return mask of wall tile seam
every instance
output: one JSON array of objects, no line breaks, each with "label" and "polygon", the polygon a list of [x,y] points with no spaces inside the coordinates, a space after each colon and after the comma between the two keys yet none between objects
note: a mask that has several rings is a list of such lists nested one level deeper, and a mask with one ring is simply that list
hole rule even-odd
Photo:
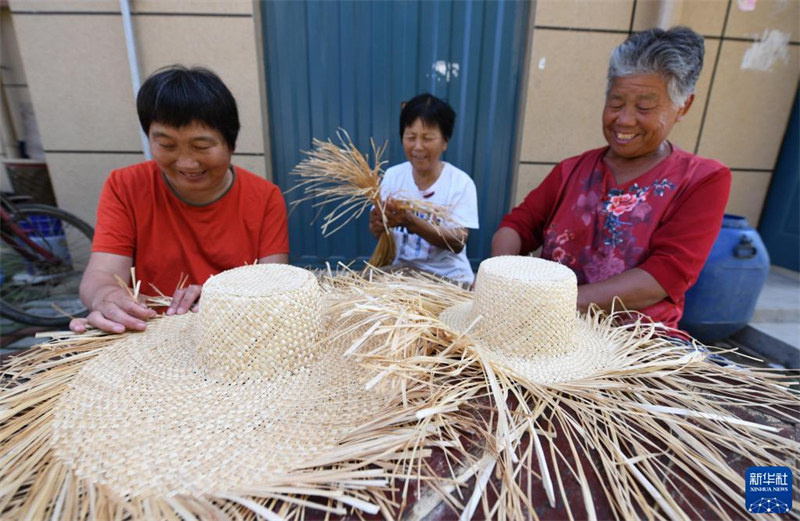
[{"label": "wall tile seam", "polygon": [[[721,38],[716,38],[714,39],[729,42],[733,42],[756,43],[760,41],[760,40],[756,38],[736,37],[730,37],[726,36]],[[790,40],[787,45],[796,46],[800,45],[800,40]]]},{"label": "wall tile seam", "polygon": [[[721,39],[718,44],[711,72],[711,76],[708,84],[707,91],[703,106],[693,152],[698,154],[702,140],[709,108],[711,103],[712,94],[716,94],[714,90],[716,75],[717,74],[725,40]],[[732,0],[728,0],[728,5],[725,13],[721,30],[721,35],[725,34],[728,28],[728,24],[733,3]]]},{"label": "wall tile seam", "polygon": [[[572,32],[582,32],[600,34],[605,34],[628,35],[631,31],[614,29],[594,28],[577,28],[562,26],[535,25],[534,29],[549,31]],[[709,34],[700,34],[705,39],[717,41],[739,42],[754,43],[759,41],[758,38],[752,38],[737,36],[728,36]],[[800,40],[791,40],[787,43],[794,46],[800,46]]]},{"label": "wall tile seam", "polygon": [[[96,150],[74,149],[43,149],[44,153],[61,154],[84,154],[88,155],[95,154],[101,155],[112,154],[131,154],[138,155],[142,154],[141,150]],[[261,157],[265,156],[265,152],[241,152],[237,151],[232,154],[234,158],[238,156],[241,157]]]},{"label": "wall tile seam", "polygon": [[629,30],[618,29],[596,28],[571,27],[565,26],[533,25],[535,29],[551,31],[574,32],[600,33],[603,34],[613,34],[626,35],[631,34]]},{"label": "wall tile seam", "polygon": [[631,14],[629,22],[628,31],[630,33],[632,33],[635,25],[637,4],[638,4],[637,0],[633,0],[633,2],[631,8]]},{"label": "wall tile seam", "polygon": [[[148,11],[146,12],[131,12],[131,16],[148,16],[187,17],[206,17],[229,18],[253,18],[253,14],[241,13],[203,13],[181,12],[160,12]],[[36,11],[25,10],[21,11],[10,11],[13,16],[23,15],[44,16],[121,16],[121,13],[117,11]]]}]

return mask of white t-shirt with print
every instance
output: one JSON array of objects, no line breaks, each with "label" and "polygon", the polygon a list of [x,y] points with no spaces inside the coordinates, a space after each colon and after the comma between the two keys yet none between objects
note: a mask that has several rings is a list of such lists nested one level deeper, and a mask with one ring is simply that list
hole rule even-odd
[{"label": "white t-shirt with print", "polygon": [[[466,173],[446,162],[439,177],[433,185],[424,191],[420,191],[414,182],[411,162],[406,162],[387,169],[381,184],[381,194],[384,199],[391,197],[399,199],[422,200],[452,208],[451,218],[458,226],[471,229],[479,229],[476,188],[474,182]],[[404,228],[392,228],[398,251],[393,264],[407,264],[423,270],[456,280],[471,283],[475,279],[467,256],[466,245],[459,254],[431,244],[416,234],[411,234]]]}]

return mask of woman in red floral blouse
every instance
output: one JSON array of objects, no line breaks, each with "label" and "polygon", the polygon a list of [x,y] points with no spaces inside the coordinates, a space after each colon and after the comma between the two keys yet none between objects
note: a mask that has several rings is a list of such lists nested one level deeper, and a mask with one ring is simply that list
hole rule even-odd
[{"label": "woman in red floral blouse", "polygon": [[703,38],[687,27],[676,27],[667,31],[653,29],[632,35],[613,51],[609,66],[607,94],[603,114],[603,132],[608,145],[565,160],[556,166],[546,179],[504,218],[492,241],[492,256],[525,254],[542,247],[542,257],[567,265],[577,274],[579,285],[578,308],[584,312],[591,302],[609,311],[616,296],[630,309],[637,310],[670,327],[676,327],[683,311],[684,293],[696,280],[719,232],[731,184],[730,169],[721,163],[683,151],[666,140],[673,126],[684,118],[694,100],[694,87],[702,66],[704,50]]}]

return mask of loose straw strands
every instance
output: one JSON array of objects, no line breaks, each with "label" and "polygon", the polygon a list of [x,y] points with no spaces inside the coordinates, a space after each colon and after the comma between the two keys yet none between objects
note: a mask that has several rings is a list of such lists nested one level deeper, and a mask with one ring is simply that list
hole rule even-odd
[{"label": "loose straw strands", "polygon": [[337,146],[332,142],[313,139],[314,150],[302,152],[308,156],[291,173],[301,179],[291,190],[303,190],[303,196],[292,204],[294,205],[317,198],[322,199],[314,203],[314,208],[335,203],[334,208],[324,216],[322,227],[323,234],[329,235],[359,216],[373,204],[380,202],[380,183],[382,175],[382,165],[386,163],[380,159],[387,145],[378,148],[372,140],[374,166],[370,167],[368,156],[363,156],[352,142],[347,131],[341,130],[336,134],[342,146]]},{"label": "loose straw strands", "polygon": [[[158,288],[154,284],[150,283],[151,288],[157,293],[157,296],[148,297],[147,301],[147,305],[153,307],[168,307],[172,301],[172,297],[166,295]],[[179,280],[173,293],[174,294],[179,290],[185,288],[189,279],[189,274],[181,273]]]},{"label": "loose straw strands", "polygon": [[[4,389],[0,399],[0,518],[169,519],[226,519],[233,518],[300,519],[307,515],[315,519],[325,514],[342,515],[354,510],[393,519],[409,499],[409,483],[400,488],[396,482],[400,479],[430,480],[434,472],[423,460],[434,450],[449,454],[461,451],[457,432],[449,427],[447,420],[455,411],[449,392],[420,382],[408,382],[385,409],[376,410],[373,417],[338,440],[336,446],[291,472],[278,474],[245,488],[205,492],[201,495],[160,495],[153,493],[119,496],[108,487],[75,474],[73,467],[59,456],[53,426],[55,405],[88,362],[116,346],[118,340],[141,333],[107,335],[94,332],[87,335],[65,335],[11,360],[3,367]],[[457,480],[445,476],[441,483],[451,485]],[[173,317],[157,317],[150,322],[169,320]]]},{"label": "loose straw strands", "polygon": [[[714,362],[710,352],[675,343],[660,326],[640,320],[626,326],[615,325],[619,316],[631,317],[627,311],[605,316],[593,309],[586,318],[587,325],[618,349],[609,367],[589,377],[558,384],[541,384],[472,343],[467,336],[450,331],[437,317],[440,310],[469,300],[468,294],[424,277],[384,274],[369,280],[347,275],[332,283],[351,285],[350,303],[359,311],[350,314],[353,325],[386,337],[381,349],[353,350],[368,365],[389,374],[448,388],[456,396],[456,389],[469,389],[469,396],[489,397],[491,408],[471,408],[472,401],[465,401],[449,424],[479,438],[487,456],[477,474],[481,478],[461,516],[466,519],[480,508],[485,518],[507,519],[538,518],[534,505],[550,504],[563,517],[685,519],[706,516],[727,519],[742,517],[743,467],[751,466],[798,466],[800,445],[765,422],[762,414],[794,423],[800,410],[798,394],[790,388],[792,377],[774,371]],[[457,424],[465,418],[470,426]]]},{"label": "loose straw strands", "polygon": [[[333,204],[332,209],[324,215],[321,228],[325,237],[333,234],[354,219],[359,217],[372,206],[378,207],[383,215],[385,204],[381,197],[380,185],[385,161],[380,161],[387,144],[379,147],[371,140],[374,162],[370,167],[369,157],[362,154],[352,142],[348,133],[340,129],[337,134],[341,147],[330,141],[312,140],[314,150],[302,152],[308,156],[291,172],[301,180],[289,191],[302,190],[303,196],[292,203],[293,207],[310,200],[315,200],[313,207],[319,208]],[[450,222],[450,209],[430,202],[398,198],[393,200],[400,209],[427,215],[436,222]],[[396,246],[389,230],[384,216],[385,233],[381,235],[377,247],[370,260],[371,265],[384,266],[392,262],[396,254]]]}]

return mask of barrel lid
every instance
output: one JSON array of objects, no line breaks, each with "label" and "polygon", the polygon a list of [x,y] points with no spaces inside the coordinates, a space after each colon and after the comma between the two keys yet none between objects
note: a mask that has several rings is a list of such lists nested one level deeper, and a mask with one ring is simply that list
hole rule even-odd
[{"label": "barrel lid", "polygon": [[750,228],[746,217],[738,215],[730,214],[725,214],[723,219],[722,228],[745,229]]}]

